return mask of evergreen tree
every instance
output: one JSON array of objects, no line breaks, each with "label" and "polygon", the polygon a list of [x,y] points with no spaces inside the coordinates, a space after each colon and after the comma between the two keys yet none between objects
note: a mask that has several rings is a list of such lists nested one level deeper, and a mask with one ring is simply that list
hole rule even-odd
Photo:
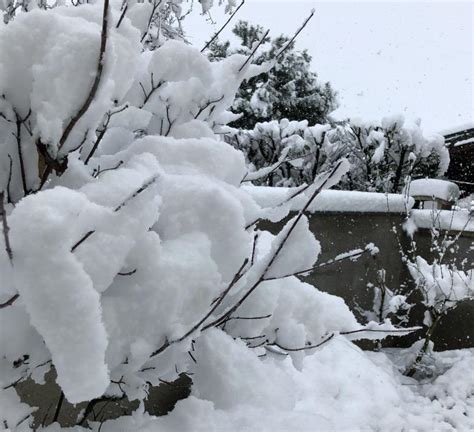
[{"label": "evergreen tree", "polygon": [[[325,123],[329,114],[337,107],[336,98],[336,93],[328,82],[321,84],[318,80],[317,74],[310,70],[312,59],[307,50],[296,51],[293,42],[284,52],[274,67],[268,72],[243,82],[238,93],[232,109],[235,113],[242,114],[241,118],[234,122],[233,126],[246,129],[253,129],[256,123],[269,121],[275,119],[308,120],[309,124]],[[245,21],[238,21],[232,32],[239,38],[241,45],[238,49],[232,50],[228,41],[224,42],[215,41],[211,44],[209,57],[213,60],[221,59],[235,53],[249,55],[253,47],[265,34],[264,28],[260,26],[254,26]],[[274,59],[283,46],[289,41],[289,37],[282,35],[272,40],[267,36],[253,59],[253,63],[260,64]]]}]

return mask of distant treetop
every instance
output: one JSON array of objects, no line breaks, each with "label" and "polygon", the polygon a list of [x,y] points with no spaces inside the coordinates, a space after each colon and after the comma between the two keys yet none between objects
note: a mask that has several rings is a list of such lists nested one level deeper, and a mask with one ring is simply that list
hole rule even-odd
[{"label": "distant treetop", "polygon": [[[232,107],[233,113],[242,114],[241,118],[234,122],[233,126],[246,129],[253,129],[256,123],[285,118],[293,120],[308,120],[309,124],[326,123],[328,119],[328,115],[337,108],[336,94],[329,82],[319,83],[317,74],[310,70],[312,58],[306,50],[296,52],[294,43],[291,43],[274,66],[270,71],[243,82]],[[214,60],[221,59],[235,53],[248,55],[265,34],[265,29],[258,25],[253,25],[245,21],[239,21],[234,27],[233,32],[240,40],[241,47],[232,50],[229,41],[214,41],[210,46],[209,59]],[[287,36],[281,35],[273,39],[265,37],[261,46],[253,58],[253,63],[260,64],[273,60],[282,47],[291,39]]]}]

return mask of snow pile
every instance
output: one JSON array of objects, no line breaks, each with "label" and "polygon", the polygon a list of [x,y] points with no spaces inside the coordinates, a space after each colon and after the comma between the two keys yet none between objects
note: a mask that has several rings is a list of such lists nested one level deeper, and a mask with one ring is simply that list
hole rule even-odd
[{"label": "snow pile", "polygon": [[[315,354],[304,359],[302,371],[295,370],[287,357],[271,353],[263,361],[241,343],[236,343],[223,332],[214,330],[201,339],[196,356],[206,356],[207,362],[198,362],[193,371],[194,386],[191,397],[178,403],[173,412],[163,417],[153,417],[139,410],[129,417],[102,423],[101,432],[154,432],[158,430],[165,432],[212,431],[269,431],[292,430],[300,432],[317,431],[372,431],[383,430],[452,431],[471,430],[474,426],[474,405],[472,396],[473,374],[465,373],[474,367],[474,349],[434,354],[441,370],[447,370],[430,382],[419,383],[398,373],[392,358],[403,357],[403,350],[388,350],[387,354],[383,352],[366,353],[341,338],[324,346]],[[235,373],[244,364],[248,373],[245,377]],[[51,432],[61,430],[55,425],[41,430]],[[77,427],[73,432],[82,432],[88,429]]]},{"label": "snow pile", "polygon": [[437,198],[449,202],[454,201],[458,198],[460,193],[459,188],[455,183],[448,181],[437,179],[417,179],[410,182],[405,193],[408,192],[410,196],[421,198]]},{"label": "snow pile", "polygon": [[[118,27],[119,11],[112,8],[107,16],[114,24],[109,26],[102,75],[97,74],[103,4],[62,7],[22,14],[0,28],[1,136],[1,190],[6,192],[6,220],[2,220],[0,275],[1,372],[2,380],[0,422],[14,428],[25,409],[14,397],[11,384],[30,377],[40,383],[51,366],[57,371],[57,381],[69,402],[91,401],[102,396],[144,400],[149,387],[200,367],[203,372],[195,375],[204,397],[221,399],[221,407],[234,408],[236,401],[223,399],[216,391],[243,392],[253,403],[267,405],[260,392],[251,389],[243,376],[266,377],[266,398],[276,391],[273,374],[284,375],[261,359],[269,351],[287,351],[292,361],[284,366],[293,373],[304,367],[305,355],[343,332],[355,332],[350,338],[388,335],[396,329],[389,323],[371,323],[367,329],[361,327],[343,301],[301,282],[293,275],[313,267],[321,250],[302,213],[289,221],[279,235],[259,232],[252,223],[267,211],[240,184],[247,171],[243,155],[217,137],[223,126],[234,117],[227,111],[241,82],[264,69],[246,64],[246,56],[236,55],[211,64],[199,51],[181,42],[169,41],[153,51],[141,51],[140,32],[126,16]],[[210,347],[217,342],[241,359],[223,380],[204,384],[208,369],[223,362]],[[306,202],[323,189],[333,187],[350,168],[343,158],[328,172],[321,173],[306,191]],[[14,415],[3,409],[11,403],[19,406]],[[101,82],[94,94],[90,88],[97,78]],[[273,219],[283,218],[285,214],[276,209]],[[283,398],[276,406],[285,408],[289,402]],[[83,104],[90,96],[92,101],[84,112]],[[79,75],[77,81],[70,82],[74,70]],[[27,418],[21,426],[27,428],[32,419]]]}]

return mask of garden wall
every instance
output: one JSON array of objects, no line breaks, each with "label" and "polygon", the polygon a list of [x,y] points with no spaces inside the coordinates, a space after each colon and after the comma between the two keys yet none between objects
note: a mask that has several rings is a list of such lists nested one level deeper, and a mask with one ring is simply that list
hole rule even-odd
[{"label": "garden wall", "polygon": [[[311,230],[321,243],[322,251],[319,262],[324,262],[352,249],[363,248],[369,243],[373,243],[381,250],[377,255],[363,254],[357,261],[345,260],[319,268],[303,280],[322,290],[342,297],[359,318],[363,319],[358,310],[371,310],[373,303],[373,291],[366,285],[370,282],[377,283],[377,270],[382,268],[386,270],[386,286],[396,292],[400,286],[402,293],[407,293],[414,286],[406,266],[401,260],[400,245],[406,252],[410,247],[412,242],[402,227],[407,215],[399,212],[387,212],[314,211],[308,215]],[[441,321],[434,338],[436,349],[441,350],[474,347],[474,302],[465,302]],[[464,229],[458,240],[459,250],[455,255],[447,253],[446,260],[453,260],[459,264],[463,260],[467,260],[467,268],[474,268],[474,232],[470,231],[472,223],[465,217],[457,220],[451,211],[436,212],[438,216],[435,221],[441,229],[441,235],[445,235],[447,227],[458,228],[449,232],[454,234]],[[430,259],[431,234],[428,227],[432,225],[433,215],[431,211],[423,210],[412,210],[412,218],[419,227],[414,236],[419,255]],[[287,220],[274,224],[267,221],[260,222],[259,227],[277,233]],[[420,337],[420,333],[404,338],[393,338],[390,343],[398,345],[408,345]],[[423,319],[422,311],[414,309],[412,313],[412,324],[420,325]]]}]

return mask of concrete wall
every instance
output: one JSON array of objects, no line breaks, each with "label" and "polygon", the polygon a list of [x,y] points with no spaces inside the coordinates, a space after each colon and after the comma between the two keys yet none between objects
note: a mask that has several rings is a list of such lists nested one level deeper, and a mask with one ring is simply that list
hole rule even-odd
[{"label": "concrete wall", "polygon": [[[406,252],[410,247],[410,240],[403,230],[402,225],[406,216],[394,213],[359,213],[318,212],[309,215],[310,228],[322,245],[322,254],[317,262],[323,262],[351,249],[362,248],[369,243],[374,243],[381,251],[374,257],[366,253],[354,262],[347,260],[317,269],[309,276],[303,279],[319,289],[342,297],[360,320],[364,320],[357,309],[371,310],[373,303],[373,290],[367,287],[368,282],[376,283],[378,270],[382,268],[386,270],[386,285],[393,291],[398,291],[402,294],[407,293],[414,287],[406,266],[401,259],[399,243]],[[474,347],[474,302],[465,302],[441,321],[434,338],[436,349],[441,350]],[[453,260],[458,263],[465,259],[472,265],[474,258],[474,232],[465,232],[458,240],[459,252],[453,255],[448,252],[445,260]],[[429,230],[421,229],[414,236],[417,246],[418,254],[426,258],[430,258],[431,236]],[[407,337],[390,339],[388,343],[394,346],[406,346],[419,339],[422,332]],[[423,309],[414,307],[411,312],[411,324],[421,325],[423,318]],[[260,223],[259,227],[277,233],[283,226],[286,220],[276,224],[265,222]],[[414,302],[418,299],[413,295],[408,299]]]}]

